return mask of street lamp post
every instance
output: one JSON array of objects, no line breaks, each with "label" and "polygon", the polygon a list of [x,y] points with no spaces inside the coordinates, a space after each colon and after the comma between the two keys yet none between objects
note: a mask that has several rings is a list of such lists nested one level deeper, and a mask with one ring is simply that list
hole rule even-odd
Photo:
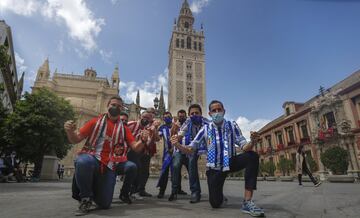
[{"label": "street lamp post", "polygon": [[159,107],[158,109],[159,105],[159,101],[160,103],[158,96],[157,98],[157,94],[153,101],[154,102],[155,114],[158,119],[160,116],[159,111]]}]

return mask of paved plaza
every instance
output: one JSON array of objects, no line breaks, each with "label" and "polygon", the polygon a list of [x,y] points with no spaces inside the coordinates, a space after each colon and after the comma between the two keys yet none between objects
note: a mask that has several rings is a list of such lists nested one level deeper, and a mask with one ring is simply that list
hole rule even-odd
[{"label": "paved plaza", "polygon": [[[304,187],[299,187],[296,182],[274,182],[258,181],[258,190],[254,198],[259,205],[264,208],[267,217],[360,217],[360,184],[323,183],[320,187],[316,188],[310,183],[304,183]],[[221,209],[212,209],[208,202],[208,194],[206,180],[201,180],[201,185],[203,193],[201,202],[197,204],[189,204],[189,196],[180,196],[176,202],[170,202],[166,200],[171,190],[168,187],[165,198],[160,200],[155,197],[158,190],[154,188],[156,183],[156,179],[150,179],[147,186],[148,191],[155,196],[141,201],[137,201],[130,205],[121,203],[118,198],[121,182],[117,184],[111,209],[107,210],[95,210],[85,217],[144,217],[148,218],[155,217],[184,217],[188,218],[193,217],[251,217],[240,212],[244,183],[243,181],[230,180],[226,181],[224,192],[229,201],[226,207]],[[19,183],[0,183],[0,218],[10,217],[12,218],[29,217],[74,217],[74,212],[77,206],[77,202],[71,199],[71,184],[69,181],[59,182]],[[188,191],[187,180],[183,180],[183,190]]]}]

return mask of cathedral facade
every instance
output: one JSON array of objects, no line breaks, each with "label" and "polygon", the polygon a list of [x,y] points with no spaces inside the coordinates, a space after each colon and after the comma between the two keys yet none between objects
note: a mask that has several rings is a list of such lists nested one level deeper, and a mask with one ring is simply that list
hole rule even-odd
[{"label": "cathedral facade", "polygon": [[[107,103],[111,97],[119,95],[119,70],[116,66],[112,74],[111,81],[110,83],[107,78],[99,77],[97,76],[97,72],[92,68],[84,70],[84,75],[59,73],[55,70],[51,78],[50,75],[51,74],[48,59],[46,59],[43,64],[39,67],[34,85],[32,88],[33,92],[40,88],[45,87],[64,99],[68,100],[75,109],[77,126],[80,127],[84,125],[87,121],[96,116],[107,111]],[[66,157],[61,162],[67,167],[73,167],[73,161],[75,160],[77,153],[81,148],[84,142],[83,142],[73,146]]]},{"label": "cathedral facade", "polygon": [[177,111],[181,109],[186,109],[192,104],[197,103],[203,108],[204,114],[206,111],[206,99],[205,68],[205,53],[204,42],[205,38],[202,26],[200,31],[194,30],[194,24],[195,20],[193,16],[187,0],[185,0],[182,5],[178,18],[174,23],[172,34],[169,47],[169,62],[168,67],[169,71],[168,78],[168,88],[169,92],[168,97],[168,109],[172,114],[176,115]]}]

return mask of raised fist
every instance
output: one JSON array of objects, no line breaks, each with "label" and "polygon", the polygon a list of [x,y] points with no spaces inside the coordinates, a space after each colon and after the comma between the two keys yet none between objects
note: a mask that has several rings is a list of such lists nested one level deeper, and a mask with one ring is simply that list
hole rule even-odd
[{"label": "raised fist", "polygon": [[157,128],[161,125],[161,122],[157,119],[155,119],[153,123],[153,125],[156,129]]},{"label": "raised fist", "polygon": [[69,132],[71,131],[75,131],[76,129],[76,125],[74,121],[73,120],[69,120],[64,123],[64,127],[65,131]]},{"label": "raised fist", "polygon": [[171,138],[171,144],[175,146],[178,144],[178,136],[177,135],[173,135]]},{"label": "raised fist", "polygon": [[150,135],[149,131],[147,130],[143,130],[140,135],[140,139],[143,141],[147,141]]}]

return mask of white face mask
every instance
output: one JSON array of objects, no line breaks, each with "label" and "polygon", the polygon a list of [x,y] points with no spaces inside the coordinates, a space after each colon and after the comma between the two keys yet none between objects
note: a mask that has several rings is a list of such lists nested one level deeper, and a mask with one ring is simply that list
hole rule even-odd
[{"label": "white face mask", "polygon": [[217,124],[221,123],[224,119],[224,112],[219,112],[211,114],[212,121]]}]

